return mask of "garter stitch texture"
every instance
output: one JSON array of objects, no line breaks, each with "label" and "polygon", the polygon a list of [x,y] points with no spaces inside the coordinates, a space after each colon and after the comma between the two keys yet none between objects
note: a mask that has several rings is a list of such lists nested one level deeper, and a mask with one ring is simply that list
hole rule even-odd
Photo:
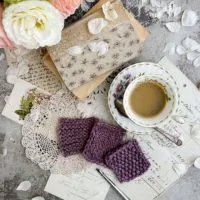
[{"label": "garter stitch texture", "polygon": [[83,152],[85,159],[91,162],[102,165],[105,165],[104,156],[111,150],[122,144],[123,140],[123,137],[125,133],[125,130],[117,126],[112,125],[102,122],[96,122],[92,130]]},{"label": "garter stitch texture", "polygon": [[150,166],[149,162],[146,158],[144,154],[139,146],[137,141],[136,140],[132,140],[127,143],[107,155],[106,154],[105,160],[107,165],[116,175],[120,182],[129,181],[141,175],[145,172],[147,171]]},{"label": "garter stitch texture", "polygon": [[58,129],[57,127],[58,133],[59,147],[64,156],[67,156],[78,153],[82,153],[86,143],[89,137],[91,131],[96,119],[94,118],[80,119],[76,119],[60,118],[58,124]]}]

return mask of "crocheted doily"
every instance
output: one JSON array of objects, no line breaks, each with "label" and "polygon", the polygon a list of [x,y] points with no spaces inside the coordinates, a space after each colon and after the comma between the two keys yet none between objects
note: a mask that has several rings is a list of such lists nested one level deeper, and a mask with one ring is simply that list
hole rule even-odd
[{"label": "crocheted doily", "polygon": [[60,173],[65,175],[73,173],[82,171],[89,165],[81,155],[77,155],[66,157],[66,158],[59,153],[56,130],[57,122],[60,117],[76,118],[81,116],[80,112],[77,109],[77,101],[71,94],[71,93],[65,90],[65,92],[61,91],[51,97],[50,100],[44,100],[41,104],[34,107],[29,115],[25,119],[24,124],[22,130],[22,144],[25,148],[26,157],[28,158],[45,170],[49,170],[54,173]]}]

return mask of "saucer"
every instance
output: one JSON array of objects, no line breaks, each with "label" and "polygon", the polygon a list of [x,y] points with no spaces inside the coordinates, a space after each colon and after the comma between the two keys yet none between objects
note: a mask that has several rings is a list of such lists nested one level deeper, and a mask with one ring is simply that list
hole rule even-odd
[{"label": "saucer", "polygon": [[177,101],[176,111],[174,112],[177,112],[180,102],[180,98],[179,91],[176,80],[173,77],[168,71],[158,64],[149,62],[141,62],[143,63],[138,63],[130,66],[121,71],[115,78],[112,83],[109,90],[108,97],[108,103],[110,111],[112,115],[115,120],[121,127],[130,132],[135,132],[139,133],[152,132],[152,128],[142,126],[138,125],[129,119],[120,114],[118,110],[116,108],[114,103],[116,99],[121,99],[123,102],[123,96],[128,85],[135,79],[144,76],[162,76],[164,80],[169,81],[172,86],[174,91],[176,95]]}]

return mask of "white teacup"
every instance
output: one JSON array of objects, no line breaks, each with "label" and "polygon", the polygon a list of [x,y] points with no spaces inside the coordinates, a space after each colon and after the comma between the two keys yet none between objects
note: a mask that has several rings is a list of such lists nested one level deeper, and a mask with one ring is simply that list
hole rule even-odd
[{"label": "white teacup", "polygon": [[[169,80],[165,80],[160,76],[152,76],[148,75],[146,76],[144,75],[132,81],[127,88],[124,95],[123,102],[124,108],[127,115],[132,121],[141,126],[150,127],[157,127],[171,116],[174,115],[177,105],[177,97],[175,92],[173,88],[173,83]],[[156,82],[160,85],[161,85],[164,90],[167,97],[167,99],[164,107],[159,113],[154,116],[148,117],[144,117],[135,112],[132,108],[130,101],[130,96],[136,88],[136,87],[145,82]]]}]

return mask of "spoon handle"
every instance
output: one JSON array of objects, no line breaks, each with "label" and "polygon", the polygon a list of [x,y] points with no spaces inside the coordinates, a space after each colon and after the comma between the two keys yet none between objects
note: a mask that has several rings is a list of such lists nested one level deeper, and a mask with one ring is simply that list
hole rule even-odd
[{"label": "spoon handle", "polygon": [[154,130],[158,131],[160,133],[164,136],[169,140],[178,146],[181,146],[183,144],[182,139],[181,141],[178,137],[170,135],[170,134],[163,130],[157,127],[155,127]]}]

